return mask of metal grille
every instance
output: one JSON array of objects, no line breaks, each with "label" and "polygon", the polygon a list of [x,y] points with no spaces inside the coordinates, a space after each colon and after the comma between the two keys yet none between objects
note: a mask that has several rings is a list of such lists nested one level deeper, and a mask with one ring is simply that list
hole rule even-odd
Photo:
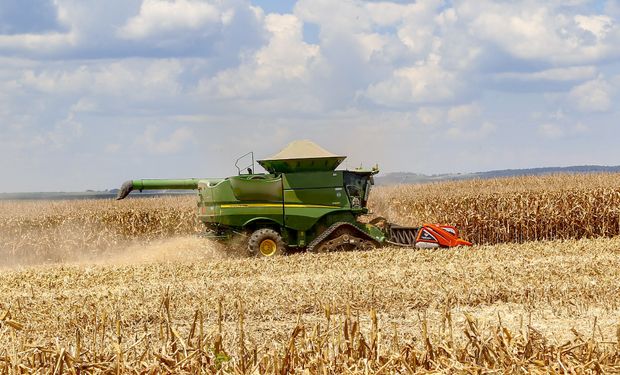
[{"label": "metal grille", "polygon": [[405,227],[392,225],[389,229],[389,241],[403,246],[415,246],[416,240],[417,235],[420,228],[418,227]]}]

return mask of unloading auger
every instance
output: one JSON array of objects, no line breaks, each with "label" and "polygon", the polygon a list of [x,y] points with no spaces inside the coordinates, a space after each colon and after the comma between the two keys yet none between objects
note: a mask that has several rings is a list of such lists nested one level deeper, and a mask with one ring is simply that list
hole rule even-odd
[{"label": "unloading auger", "polygon": [[407,227],[389,223],[384,218],[378,218],[366,223],[357,219],[369,213],[367,205],[371,189],[374,183],[373,176],[379,172],[378,168],[347,170],[336,170],[346,157],[332,154],[310,141],[295,141],[273,157],[257,161],[268,173],[254,173],[254,157],[252,152],[243,156],[251,159],[251,164],[240,169],[237,162],[238,175],[222,179],[202,178],[180,179],[146,179],[126,181],[118,192],[117,199],[123,199],[133,190],[154,190],[187,189],[198,191],[197,212],[198,219],[205,225],[205,237],[221,240],[229,240],[239,235],[246,236],[248,253],[259,256],[271,256],[297,250],[316,252],[326,252],[348,250],[366,250],[388,245],[423,248],[471,246],[470,242],[460,238],[457,228],[449,225],[427,224],[417,227]]}]

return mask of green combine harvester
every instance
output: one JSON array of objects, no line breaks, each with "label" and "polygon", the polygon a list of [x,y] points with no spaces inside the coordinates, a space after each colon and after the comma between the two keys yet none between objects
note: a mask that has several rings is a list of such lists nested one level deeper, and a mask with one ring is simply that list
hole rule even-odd
[{"label": "green combine harvester", "polygon": [[[379,172],[378,168],[367,170],[336,170],[346,157],[333,154],[310,141],[295,141],[273,157],[257,161],[268,173],[254,174],[254,153],[249,153],[237,160],[238,175],[222,179],[208,178],[174,179],[146,179],[126,181],[121,188],[116,199],[123,199],[133,190],[154,190],[189,189],[198,191],[197,212],[198,219],[206,226],[205,236],[224,241],[230,240],[240,235],[246,238],[248,252],[253,255],[267,257],[298,250],[317,252],[372,249],[385,245],[425,248],[450,247],[462,245],[471,246],[470,242],[460,239],[456,228],[448,225],[426,224],[420,227],[406,227],[388,223],[384,218],[377,218],[366,223],[360,222],[358,218],[369,213],[367,205],[373,181],[373,176]],[[239,168],[239,161],[246,157],[252,161],[247,167]]]}]

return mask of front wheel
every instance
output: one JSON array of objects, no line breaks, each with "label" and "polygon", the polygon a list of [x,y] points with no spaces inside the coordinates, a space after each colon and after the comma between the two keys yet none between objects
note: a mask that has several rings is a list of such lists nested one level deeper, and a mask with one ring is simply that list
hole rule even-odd
[{"label": "front wheel", "polygon": [[284,254],[286,246],[280,234],[273,229],[263,228],[255,231],[251,234],[248,243],[248,250],[251,255],[262,257],[270,257]]}]

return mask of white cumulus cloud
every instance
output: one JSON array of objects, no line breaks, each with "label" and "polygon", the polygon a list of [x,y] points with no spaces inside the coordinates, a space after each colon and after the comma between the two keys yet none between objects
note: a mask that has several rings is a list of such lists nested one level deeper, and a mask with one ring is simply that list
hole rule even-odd
[{"label": "white cumulus cloud", "polygon": [[0,50],[26,51],[31,52],[36,52],[37,54],[53,52],[59,49],[64,49],[73,46],[77,44],[77,36],[72,33],[63,33],[51,32],[53,33],[35,34],[26,34],[0,35]]},{"label": "white cumulus cloud", "polygon": [[611,108],[612,104],[613,86],[603,79],[604,78],[600,78],[588,81],[580,85],[576,86],[570,91],[569,96],[570,100],[575,104],[580,111],[587,112],[602,112],[607,111]]},{"label": "white cumulus cloud", "polygon": [[400,106],[414,103],[428,103],[439,102],[453,99],[456,95],[462,84],[455,72],[443,68],[439,56],[431,56],[428,60],[412,66],[398,69],[394,71],[392,76],[386,80],[372,85],[368,88],[366,95],[372,100],[379,104]]},{"label": "white cumulus cloud", "polygon": [[[67,94],[90,94],[98,96],[106,95],[123,97],[127,100],[141,98],[170,96],[178,92],[180,88],[178,80],[178,76],[182,73],[183,67],[180,61],[172,59],[145,60],[141,59],[125,59],[117,61],[96,61],[75,65],[49,65],[45,67],[37,67],[24,70],[18,82],[23,86],[50,94],[58,93]],[[94,104],[91,99],[90,105]]]},{"label": "white cumulus cloud", "polygon": [[451,138],[457,140],[479,140],[484,139],[496,132],[497,126],[490,122],[486,121],[481,124],[467,127],[459,126],[454,126],[449,128],[445,133]]},{"label": "white cumulus cloud", "polygon": [[562,124],[551,122],[547,123],[544,123],[538,126],[538,132],[542,137],[547,138],[553,140],[557,140],[561,138],[582,135],[590,131],[589,127],[579,122],[571,125],[569,124]]},{"label": "white cumulus cloud", "polygon": [[538,81],[557,81],[561,82],[568,81],[577,81],[590,79],[596,76],[597,70],[595,66],[573,66],[575,67],[557,68],[547,69],[534,72],[510,72],[498,73],[494,75],[494,78],[501,80]]},{"label": "white cumulus cloud", "polygon": [[140,137],[136,141],[137,145],[144,146],[149,153],[156,154],[173,154],[181,151],[188,142],[192,140],[194,133],[192,129],[186,126],[178,128],[171,133],[162,135],[160,133],[160,129],[155,126],[149,126]]},{"label": "white cumulus cloud", "polygon": [[173,32],[181,30],[196,30],[205,26],[207,24],[221,21],[221,14],[218,8],[208,2],[195,0],[144,0],[142,4],[138,15],[129,19],[127,23],[119,30],[119,36],[130,39],[141,39],[155,35]]},{"label": "white cumulus cloud", "polygon": [[464,1],[457,8],[458,14],[467,19],[468,29],[479,39],[491,42],[518,59],[545,61],[557,64],[584,63],[597,61],[618,52],[618,28],[612,18],[602,15],[581,15],[568,13],[566,9],[553,2],[534,2],[530,1],[498,2],[488,0]]},{"label": "white cumulus cloud", "polygon": [[561,137],[565,135],[565,133],[564,129],[560,126],[556,124],[552,123],[544,123],[539,126],[538,131],[540,135],[547,138],[556,139]]},{"label": "white cumulus cloud", "polygon": [[287,15],[271,14],[265,17],[265,29],[270,33],[269,43],[245,59],[239,67],[222,71],[216,77],[203,80],[200,85],[203,91],[224,98],[244,98],[267,94],[279,94],[274,90],[285,88],[291,82],[299,84],[303,87],[309,81],[312,68],[318,61],[320,57],[320,50],[318,46],[310,44],[304,42],[302,36],[302,23],[295,15]]}]

